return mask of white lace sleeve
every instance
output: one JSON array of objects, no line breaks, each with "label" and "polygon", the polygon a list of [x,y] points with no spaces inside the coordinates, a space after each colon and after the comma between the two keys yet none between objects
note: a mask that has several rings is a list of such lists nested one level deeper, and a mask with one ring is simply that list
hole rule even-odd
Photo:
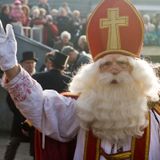
[{"label": "white lace sleeve", "polygon": [[70,98],[65,97],[57,93],[56,91],[52,90],[47,90],[43,91],[41,87],[26,71],[21,68],[21,72],[11,81],[8,83],[5,82],[3,77],[3,85],[9,92],[17,107],[27,119],[31,121],[34,127],[35,126],[38,130],[42,131],[42,128],[45,134],[55,139],[62,141],[68,141],[72,139],[76,134],[78,129],[79,129],[79,125],[78,121],[76,117],[75,102],[75,100]]}]

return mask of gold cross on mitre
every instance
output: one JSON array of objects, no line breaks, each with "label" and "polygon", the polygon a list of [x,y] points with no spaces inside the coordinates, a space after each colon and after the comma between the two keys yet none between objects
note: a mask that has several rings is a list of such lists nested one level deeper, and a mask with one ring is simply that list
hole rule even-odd
[{"label": "gold cross on mitre", "polygon": [[103,18],[100,19],[100,27],[101,29],[108,28],[108,37],[107,50],[117,50],[121,49],[120,32],[119,27],[122,26],[128,26],[128,17],[122,16],[120,18],[119,13],[119,9],[117,8],[109,8],[108,11],[108,17],[107,19]]}]

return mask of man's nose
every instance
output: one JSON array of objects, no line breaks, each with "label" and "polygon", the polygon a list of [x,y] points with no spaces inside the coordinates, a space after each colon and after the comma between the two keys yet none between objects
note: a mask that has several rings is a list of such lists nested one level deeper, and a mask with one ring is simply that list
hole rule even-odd
[{"label": "man's nose", "polygon": [[120,71],[119,70],[115,70],[115,69],[110,72],[114,75],[116,75],[120,73]]},{"label": "man's nose", "polygon": [[111,73],[114,75],[116,75],[120,73],[120,69],[118,65],[114,63],[111,68]]}]

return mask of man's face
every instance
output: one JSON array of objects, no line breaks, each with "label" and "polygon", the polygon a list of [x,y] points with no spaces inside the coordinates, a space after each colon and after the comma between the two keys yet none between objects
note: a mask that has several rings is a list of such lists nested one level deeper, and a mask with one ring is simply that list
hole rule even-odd
[{"label": "man's face", "polygon": [[53,69],[53,64],[51,60],[49,59],[47,59],[45,63],[45,65],[47,69],[48,72],[50,70]]},{"label": "man's face", "polygon": [[22,67],[31,75],[35,73],[36,62],[33,60],[24,60],[26,61],[22,62]]},{"label": "man's face", "polygon": [[106,72],[110,73],[114,75],[117,75],[123,71],[130,73],[131,73],[132,69],[132,68],[128,61],[127,56],[122,55],[118,54],[112,54],[108,55],[102,58],[104,59],[99,68],[100,73],[104,73]]},{"label": "man's face", "polygon": [[75,54],[76,55],[74,52],[75,51],[72,51],[68,53],[69,58],[68,61],[69,64],[75,63],[74,62],[76,58]]}]

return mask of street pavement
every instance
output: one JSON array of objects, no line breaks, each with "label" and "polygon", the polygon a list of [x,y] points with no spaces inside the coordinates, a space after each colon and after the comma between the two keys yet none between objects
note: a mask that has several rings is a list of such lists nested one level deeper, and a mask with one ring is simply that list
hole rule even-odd
[{"label": "street pavement", "polygon": [[[34,159],[30,156],[29,155],[29,143],[21,143],[19,147],[16,155],[15,160],[32,160]],[[4,160],[4,154],[6,147],[7,143],[8,145],[9,139],[9,134],[7,133],[1,133],[0,136],[0,160]]]}]

